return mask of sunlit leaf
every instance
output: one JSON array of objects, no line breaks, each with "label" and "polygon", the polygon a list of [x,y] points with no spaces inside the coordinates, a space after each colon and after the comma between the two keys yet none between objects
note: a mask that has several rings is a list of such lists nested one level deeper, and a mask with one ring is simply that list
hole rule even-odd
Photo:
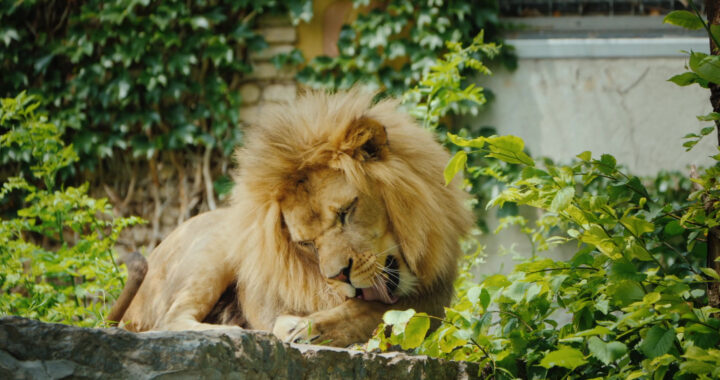
[{"label": "sunlit leaf", "polygon": [[455,175],[463,169],[467,161],[467,153],[461,150],[456,153],[451,159],[446,166],[444,170],[444,174],[445,184],[447,185],[451,182]]},{"label": "sunlit leaf", "polygon": [[581,351],[570,347],[561,347],[560,349],[547,353],[540,362],[540,365],[546,368],[551,368],[557,366],[563,367],[572,370],[582,365],[588,363]]},{"label": "sunlit leaf", "polygon": [[689,11],[683,10],[677,10],[669,12],[664,18],[662,22],[682,27],[686,29],[695,30],[703,28],[703,24],[699,17],[695,14]]}]

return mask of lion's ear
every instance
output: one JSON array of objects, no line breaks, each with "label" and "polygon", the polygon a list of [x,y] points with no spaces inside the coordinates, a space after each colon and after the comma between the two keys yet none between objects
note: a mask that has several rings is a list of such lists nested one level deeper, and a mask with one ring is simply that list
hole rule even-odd
[{"label": "lion's ear", "polygon": [[350,155],[354,158],[361,161],[382,160],[388,155],[389,151],[387,133],[385,127],[377,121],[367,117],[361,117],[351,122],[346,129],[344,137],[340,147],[340,150]]}]

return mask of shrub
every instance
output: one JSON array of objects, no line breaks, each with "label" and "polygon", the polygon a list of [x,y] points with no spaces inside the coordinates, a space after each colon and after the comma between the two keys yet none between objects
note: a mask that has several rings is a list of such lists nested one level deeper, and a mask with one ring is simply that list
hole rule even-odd
[{"label": "shrub", "polygon": [[[511,204],[540,209],[543,215],[533,224],[518,215],[500,220],[503,226],[520,225],[539,251],[563,243],[577,246],[576,254],[567,262],[534,257],[516,266],[510,275],[491,275],[475,283],[466,269],[454,305],[447,309],[438,329],[426,336],[433,316],[411,310],[388,312],[366,349],[384,349],[396,345],[435,357],[479,362],[487,375],[496,378],[596,378],[624,379],[645,378],[716,378],[720,376],[720,308],[709,301],[720,277],[709,257],[707,244],[720,223],[720,162],[705,170],[692,180],[696,189],[686,198],[649,191],[638,177],[625,173],[610,154],[593,157],[592,152],[581,152],[569,166],[532,158],[524,150],[524,142],[516,136],[464,137],[448,134],[448,139],[460,148],[446,167],[446,181],[467,166],[467,172],[491,176],[506,187],[488,203],[488,208]],[[691,54],[690,72],[682,75],[706,86],[720,78],[719,57]],[[494,167],[479,167],[467,161],[475,155],[498,162]],[[688,137],[692,142],[713,131],[707,129]],[[520,176],[506,174],[520,166]],[[717,121],[715,113],[700,118]],[[433,93],[433,88],[419,89],[424,93]]]},{"label": "shrub", "polygon": [[[0,267],[0,315],[12,314],[53,322],[63,322],[86,326],[99,326],[103,324],[108,305],[117,297],[123,284],[123,275],[114,261],[114,246],[122,229],[142,221],[137,217],[112,218],[112,209],[106,199],[94,199],[87,195],[88,185],[65,187],[57,182],[58,171],[78,160],[73,147],[64,144],[56,124],[35,113],[40,104],[35,98],[22,93],[16,97],[3,99],[0,110],[0,149],[10,153],[21,152],[29,164],[29,170],[4,180],[0,192],[0,203],[21,199],[16,215],[4,216],[0,224]],[[12,192],[24,197],[8,197]]]}]

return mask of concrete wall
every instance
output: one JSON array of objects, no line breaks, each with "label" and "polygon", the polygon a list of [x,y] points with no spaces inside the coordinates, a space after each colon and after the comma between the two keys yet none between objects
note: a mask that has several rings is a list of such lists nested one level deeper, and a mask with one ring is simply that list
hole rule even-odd
[{"label": "concrete wall", "polygon": [[[666,169],[688,172],[688,165],[710,165],[712,161],[709,156],[717,153],[715,134],[706,137],[704,141],[688,153],[682,146],[683,136],[711,123],[699,122],[695,116],[710,112],[709,91],[696,86],[680,87],[666,80],[674,75],[683,72],[686,58],[604,58],[600,59],[521,59],[515,72],[498,70],[493,77],[479,79],[479,83],[491,89],[497,97],[486,114],[471,123],[496,126],[499,134],[514,134],[524,139],[532,155],[550,157],[559,162],[566,162],[585,150],[592,150],[594,158],[603,153],[612,154],[634,174],[652,176],[662,169]],[[497,236],[482,236],[481,241],[487,245],[488,262],[478,270],[482,274],[494,273],[504,266],[503,273],[512,269],[511,254],[503,256],[496,253],[514,246],[514,251],[526,257],[531,255],[527,238],[516,231],[509,231]],[[574,252],[571,246],[546,254],[556,258],[571,256]],[[490,230],[495,229],[496,221],[490,216]]]},{"label": "concrete wall", "polygon": [[673,75],[684,72],[685,58],[616,58],[612,59],[521,59],[517,70],[513,72],[498,70],[493,77],[481,78],[480,83],[493,90],[497,100],[478,121],[483,124],[495,126],[500,134],[512,134],[523,138],[532,154],[565,161],[586,150],[592,151],[594,155],[610,153],[634,173],[640,175],[653,175],[662,169],[685,171],[690,164],[707,165],[712,161],[706,156],[714,154],[714,136],[709,136],[703,144],[686,153],[682,145],[684,135],[711,124],[698,121],[694,116],[710,112],[709,91],[696,86],[680,87],[666,80]]}]

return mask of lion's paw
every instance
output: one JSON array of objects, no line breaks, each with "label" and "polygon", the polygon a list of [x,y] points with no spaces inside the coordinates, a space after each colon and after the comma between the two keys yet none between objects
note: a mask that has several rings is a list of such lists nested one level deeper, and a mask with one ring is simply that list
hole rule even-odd
[{"label": "lion's paw", "polygon": [[313,326],[312,319],[290,315],[284,315],[277,318],[273,327],[273,334],[286,343],[309,343],[318,338],[322,334]]}]

